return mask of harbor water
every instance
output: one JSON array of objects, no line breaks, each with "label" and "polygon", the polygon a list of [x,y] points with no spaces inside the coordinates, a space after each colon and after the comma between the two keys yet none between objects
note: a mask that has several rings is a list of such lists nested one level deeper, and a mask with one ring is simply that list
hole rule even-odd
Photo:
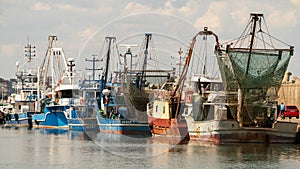
[{"label": "harbor water", "polygon": [[0,168],[12,169],[21,168],[57,168],[61,169],[66,168],[120,168],[124,169],[143,168],[153,169],[168,168],[223,168],[276,168],[280,169],[289,168],[299,168],[300,164],[300,146],[291,144],[236,144],[216,145],[199,143],[190,141],[186,144],[176,145],[165,139],[160,139],[156,140],[151,137],[134,137],[106,134],[94,132],[82,132],[65,130],[45,129],[9,128],[1,127],[0,132]]}]

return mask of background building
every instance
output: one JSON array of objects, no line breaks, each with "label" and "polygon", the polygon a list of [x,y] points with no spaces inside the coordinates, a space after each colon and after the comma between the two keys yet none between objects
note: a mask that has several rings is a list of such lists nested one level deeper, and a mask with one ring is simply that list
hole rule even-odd
[{"label": "background building", "polygon": [[279,98],[278,100],[278,104],[283,103],[286,105],[296,105],[300,110],[300,78],[294,76],[291,78],[290,78],[292,74],[293,73],[287,72],[283,80],[282,85],[278,93]]},{"label": "background building", "polygon": [[14,88],[13,83],[14,85],[14,79],[8,80],[6,80],[2,78],[0,78],[0,96],[1,102],[4,101],[4,103],[13,92],[14,94]]}]

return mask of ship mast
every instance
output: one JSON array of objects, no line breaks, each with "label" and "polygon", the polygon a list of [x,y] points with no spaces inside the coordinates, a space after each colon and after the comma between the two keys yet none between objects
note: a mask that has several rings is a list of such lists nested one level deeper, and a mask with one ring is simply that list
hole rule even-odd
[{"label": "ship mast", "polygon": [[69,76],[70,83],[72,86],[73,82],[73,67],[75,67],[75,62],[74,64],[75,60],[73,58],[69,58],[68,61],[67,65],[69,68],[68,76]]},{"label": "ship mast", "polygon": [[41,66],[39,70],[39,79],[42,80],[41,88],[45,93],[49,88],[51,91],[52,95],[54,94],[54,90],[55,84],[57,84],[62,75],[62,71],[64,70],[68,70],[67,60],[64,54],[64,52],[62,48],[54,47],[56,43],[57,39],[57,36],[51,34],[48,38],[48,48]]},{"label": "ship mast", "polygon": [[31,62],[32,60],[35,56],[35,51],[36,53],[35,49],[36,47],[30,44],[29,43],[29,36],[27,39],[28,43],[25,47],[25,57],[27,58],[27,62]]},{"label": "ship mast", "polygon": [[91,68],[86,68],[86,70],[92,70],[93,82],[95,79],[95,71],[98,70],[103,70],[101,69],[94,68],[96,67],[96,62],[104,61],[102,60],[96,59],[96,56],[98,55],[92,55],[93,57],[94,58],[90,60],[86,58],[85,61],[93,62],[92,63],[92,68],[90,69]]},{"label": "ship mast", "polygon": [[144,83],[143,83],[146,79],[145,80],[146,73],[146,69],[148,57],[148,53],[149,43],[152,38],[152,34],[150,33],[146,33],[145,36],[145,42],[144,58],[142,70],[141,74],[140,83],[141,85],[139,86],[140,90],[144,85]]},{"label": "ship mast", "polygon": [[[245,74],[246,76],[249,72],[249,69],[251,58],[253,46],[256,30],[256,25],[259,18],[259,17],[263,17],[263,14],[260,14],[252,13],[249,15],[253,18],[251,18],[252,26],[252,31],[250,33],[251,37],[249,47],[249,52],[247,60],[247,64]],[[240,127],[243,127],[243,112],[244,102],[245,100],[243,90],[242,92],[240,88],[238,91],[238,104],[237,119],[239,123]]]},{"label": "ship mast", "polygon": [[253,25],[252,26],[251,39],[249,47],[249,53],[247,63],[246,74],[248,74],[250,63],[250,62],[252,51],[254,41],[256,28],[257,20],[258,22],[259,17],[263,17],[263,14],[261,14],[251,13],[252,21]]},{"label": "ship mast", "polygon": [[109,67],[110,61],[111,49],[111,45],[112,41],[114,41],[117,39],[114,37],[107,37],[105,38],[108,44],[108,49],[106,57],[107,56],[106,60],[107,58],[106,63],[106,68],[104,74],[104,85],[106,85],[108,76]]}]

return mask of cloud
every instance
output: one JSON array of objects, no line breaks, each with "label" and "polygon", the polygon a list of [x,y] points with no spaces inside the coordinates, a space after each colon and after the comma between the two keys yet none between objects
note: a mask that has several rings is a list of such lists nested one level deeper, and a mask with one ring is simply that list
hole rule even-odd
[{"label": "cloud", "polygon": [[298,0],[290,0],[290,2],[294,5],[300,6],[300,1]]},{"label": "cloud", "polygon": [[199,3],[199,1],[195,0],[189,0],[182,4],[183,5],[178,6],[176,1],[174,0],[168,0],[170,1],[166,1],[163,6],[158,8],[154,9],[156,12],[160,12],[168,14],[177,15],[181,16],[186,18],[193,19],[201,13],[200,9],[203,4],[204,3]]},{"label": "cloud", "polygon": [[195,22],[195,24],[194,24],[197,29],[201,30],[204,26],[208,26],[210,29],[214,29],[215,30],[220,27],[221,23],[220,25],[220,18],[217,16],[213,16],[205,15],[205,16],[198,18]]},{"label": "cloud", "polygon": [[63,11],[67,11],[82,12],[86,12],[87,10],[86,8],[82,8],[78,7],[68,4],[57,4],[56,6],[59,10]]},{"label": "cloud", "polygon": [[222,30],[222,23],[224,19],[224,17],[228,17],[224,14],[228,13],[223,10],[228,8],[227,2],[211,2],[209,6],[207,12],[199,18],[195,20],[194,24],[196,28],[200,29],[202,30],[204,26],[208,26],[209,28],[219,32]]},{"label": "cloud", "polygon": [[207,11],[200,17],[196,19],[194,23],[196,27],[202,29],[203,26],[207,26],[211,29],[219,34],[228,35],[232,36],[233,32],[240,32],[246,25],[249,19],[249,13],[263,13],[265,17],[268,27],[275,29],[290,28],[294,28],[298,25],[298,20],[299,16],[297,13],[297,9],[290,6],[290,3],[283,2],[277,5],[270,5],[270,3],[265,2],[261,3],[260,7],[257,7],[257,4],[255,2],[245,1],[238,3],[233,3],[230,1],[214,1],[216,2],[211,2],[207,8]]},{"label": "cloud", "polygon": [[297,12],[299,11],[293,10],[280,10],[282,11],[277,10],[273,10],[267,17],[268,22],[273,26],[271,27],[281,28],[290,27],[288,28],[293,28],[297,26],[298,22],[297,17]]},{"label": "cloud", "polygon": [[[0,62],[2,63],[0,67],[1,71],[0,77],[3,77],[8,79],[11,78],[15,78],[15,66],[17,61],[19,62],[21,67],[25,65],[26,64],[25,59],[24,47],[23,45],[15,44],[9,43],[11,44],[0,44],[0,58],[5,61],[5,64],[3,64],[4,62]],[[37,63],[36,60],[34,60],[34,63]]]},{"label": "cloud", "polygon": [[160,12],[167,14],[172,14],[177,13],[178,9],[174,7],[173,3],[175,2],[171,0],[172,1],[166,1],[164,4],[164,6],[159,8],[155,9],[155,11]]},{"label": "cloud", "polygon": [[151,11],[151,7],[149,7],[140,3],[137,3],[129,2],[125,7],[122,12],[129,13],[145,12]]},{"label": "cloud", "polygon": [[52,9],[57,9],[63,11],[67,11],[82,12],[86,12],[87,10],[87,9],[74,6],[75,5],[67,4],[48,4],[40,2],[38,2],[34,4],[31,8],[32,10],[37,11],[48,11]]},{"label": "cloud", "polygon": [[41,3],[42,2],[38,2],[34,4],[31,9],[35,11],[49,11],[51,8],[49,4]]},{"label": "cloud", "polygon": [[22,49],[20,45],[12,44],[0,44],[0,48],[1,58],[10,58],[12,56],[18,55],[21,53],[18,51],[22,51]]},{"label": "cloud", "polygon": [[[65,1],[54,3],[48,0],[44,1],[39,0],[22,2],[19,0],[0,0],[0,26],[3,31],[2,42],[0,46],[0,50],[1,57],[11,56],[10,60],[24,55],[23,44],[20,47],[11,45],[20,41],[20,37],[25,37],[29,34],[37,45],[44,49],[47,42],[46,36],[52,32],[63,36],[64,44],[68,45],[66,49],[77,51],[77,47],[82,45],[82,40],[88,39],[98,28],[114,20],[124,16],[138,14],[145,12],[155,12],[177,16],[190,22],[200,30],[205,26],[219,35],[220,40],[232,39],[239,36],[239,35],[246,25],[249,18],[249,13],[258,10],[265,14],[266,21],[272,35],[283,34],[286,39],[296,46],[294,50],[298,50],[297,45],[300,41],[296,38],[299,28],[299,22],[300,16],[299,12],[300,6],[300,0],[279,1],[275,3],[264,1],[255,0],[251,1],[221,0],[210,1],[206,0],[201,1],[197,0],[176,0],[154,1],[140,1],[134,0],[126,1],[118,0],[114,1],[106,0],[86,2],[87,1]],[[157,32],[177,30],[183,30],[190,26],[185,24],[169,29],[163,29],[167,25],[178,20],[165,20],[169,17],[156,17],[153,26]],[[135,28],[137,23],[141,23],[149,18],[137,18],[141,20],[134,20],[121,30],[131,30],[131,26]],[[193,32],[181,31],[184,33],[176,35],[181,37],[184,35],[188,39]],[[32,18],[25,22],[20,22],[29,18]],[[37,11],[43,14],[38,16]],[[70,55],[77,55],[75,52]]]},{"label": "cloud", "polygon": [[86,28],[78,33],[78,36],[82,39],[87,39],[91,36],[96,32],[96,29],[92,27],[87,27],[89,28]]},{"label": "cloud", "polygon": [[188,18],[191,17],[192,17],[198,14],[199,12],[200,7],[200,3],[198,3],[194,1],[189,1],[186,3],[187,4],[183,6],[178,9],[178,12],[184,16]]},{"label": "cloud", "polygon": [[230,16],[231,16],[234,22],[235,23],[239,25],[240,26],[245,26],[247,24],[249,17],[249,12],[248,5],[243,4],[239,4],[237,8],[238,9],[230,12]]}]

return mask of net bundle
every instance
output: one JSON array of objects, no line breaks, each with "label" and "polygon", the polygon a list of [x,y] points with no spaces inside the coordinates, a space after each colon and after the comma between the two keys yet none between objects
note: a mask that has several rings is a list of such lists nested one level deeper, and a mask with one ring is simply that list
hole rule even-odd
[{"label": "net bundle", "polygon": [[[278,48],[273,45],[274,38],[270,35],[262,30],[261,22],[263,19],[263,14],[251,14],[250,21],[248,27],[243,34],[237,41],[229,43],[226,47],[226,49],[222,49],[217,56],[222,78],[226,92],[227,102],[234,118],[238,118],[238,112],[240,112],[240,116],[242,122],[249,125],[259,118],[264,119],[273,112],[275,111],[277,97],[271,97],[270,92],[272,89],[272,94],[277,96],[283,77],[287,69],[290,59],[293,54],[293,47],[286,48]],[[259,25],[257,26],[253,23],[258,21]],[[271,40],[268,43],[265,39]]]}]

